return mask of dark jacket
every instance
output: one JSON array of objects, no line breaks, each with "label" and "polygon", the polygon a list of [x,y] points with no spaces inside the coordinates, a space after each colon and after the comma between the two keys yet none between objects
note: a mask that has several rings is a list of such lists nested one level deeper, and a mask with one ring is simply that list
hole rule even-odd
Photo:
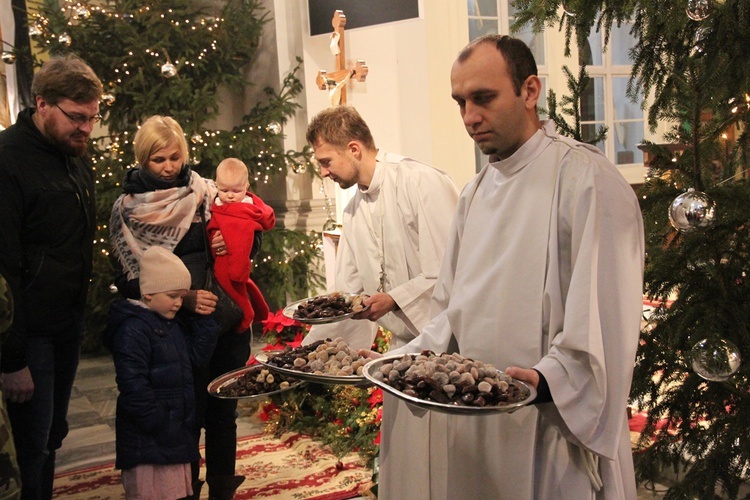
[{"label": "dark jacket", "polygon": [[32,336],[81,335],[77,327],[82,321],[91,274],[95,219],[94,183],[90,163],[83,157],[67,156],[45,139],[32,120],[34,109],[26,109],[19,114],[17,123],[0,133],[0,271],[9,282],[15,301],[14,321],[2,350],[2,372],[14,372],[26,366],[25,339]]},{"label": "dark jacket", "polygon": [[105,340],[112,350],[116,371],[116,380],[119,392],[116,411],[116,468],[126,469],[143,464],[173,464],[186,463],[200,459],[195,414],[195,396],[193,384],[193,367],[205,366],[215,347],[218,327],[215,321],[209,317],[180,312],[176,320],[169,320],[142,306],[125,300],[115,302],[110,306],[109,320]]}]

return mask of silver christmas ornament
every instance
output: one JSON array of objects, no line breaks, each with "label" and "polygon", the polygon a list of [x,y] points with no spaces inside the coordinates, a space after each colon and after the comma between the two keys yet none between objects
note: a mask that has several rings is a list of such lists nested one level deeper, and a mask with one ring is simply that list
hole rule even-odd
[{"label": "silver christmas ornament", "polygon": [[34,37],[38,36],[42,34],[42,30],[39,25],[35,24],[29,27],[29,36]]},{"label": "silver christmas ornament", "polygon": [[83,6],[80,6],[76,8],[74,15],[76,19],[87,19],[91,16],[91,12],[90,11],[87,7]]},{"label": "silver christmas ornament", "polygon": [[105,105],[110,106],[114,103],[116,99],[114,95],[110,93],[106,93],[102,95],[101,100]]},{"label": "silver christmas ornament", "polygon": [[71,37],[65,32],[64,32],[58,36],[58,42],[66,46],[70,46],[72,41]]},{"label": "silver christmas ornament", "polygon": [[724,381],[728,379],[739,370],[741,363],[741,355],[737,347],[730,341],[723,339],[709,339],[702,340],[694,345],[690,353],[692,369],[697,374],[703,378],[710,381]]},{"label": "silver christmas ornament", "polygon": [[118,289],[116,285],[114,284],[110,284],[109,286],[109,290],[111,294],[116,294],[118,293]]},{"label": "silver christmas ornament", "polygon": [[278,134],[280,133],[282,128],[280,124],[277,122],[272,122],[268,124],[267,129],[269,131],[274,134]]},{"label": "silver christmas ornament", "polygon": [[15,53],[8,51],[3,51],[0,57],[1,60],[5,63],[11,65],[9,64],[14,64],[16,60],[16,56]]},{"label": "silver christmas ornament", "polygon": [[715,203],[704,193],[695,191],[692,187],[688,191],[679,196],[671,203],[669,211],[669,220],[672,226],[676,229],[685,232],[690,232],[700,228],[704,228],[709,226],[715,221]]},{"label": "silver christmas ornament", "polygon": [[201,135],[197,133],[195,134],[193,134],[190,139],[192,143],[196,144],[198,143],[202,143],[203,141],[203,139]]},{"label": "silver christmas ornament", "polygon": [[161,74],[166,78],[170,78],[174,77],[177,73],[177,69],[172,63],[168,62],[164,64],[163,64],[161,68]]},{"label": "silver christmas ornament", "polygon": [[306,163],[302,163],[294,162],[292,164],[292,171],[297,174],[301,174],[306,172],[307,168],[307,167]]},{"label": "silver christmas ornament", "polygon": [[709,17],[712,11],[712,0],[688,0],[687,2],[686,13],[689,18],[695,21],[702,21]]}]

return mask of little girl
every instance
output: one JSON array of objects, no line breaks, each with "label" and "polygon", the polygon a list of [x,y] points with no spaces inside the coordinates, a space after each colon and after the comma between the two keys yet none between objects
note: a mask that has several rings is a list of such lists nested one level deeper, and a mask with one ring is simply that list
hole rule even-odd
[{"label": "little girl", "polygon": [[164,248],[156,246],[148,249],[140,259],[140,300],[124,300],[113,303],[110,309],[107,341],[113,352],[119,393],[116,411],[116,468],[122,469],[122,480],[127,499],[177,499],[192,496],[190,462],[200,458],[196,426],[193,366],[205,366],[213,352],[218,332],[217,324],[211,317],[180,311],[183,298],[192,284],[189,271],[178,257]]}]

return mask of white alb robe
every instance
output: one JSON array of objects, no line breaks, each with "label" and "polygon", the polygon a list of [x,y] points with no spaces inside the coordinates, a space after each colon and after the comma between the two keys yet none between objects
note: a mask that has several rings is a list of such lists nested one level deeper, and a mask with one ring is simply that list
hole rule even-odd
[{"label": "white alb robe", "polygon": [[448,175],[428,165],[397,155],[379,152],[373,178],[367,190],[359,188],[343,212],[342,231],[336,257],[335,289],[342,292],[375,294],[380,284],[381,259],[379,245],[381,234],[381,211],[383,215],[382,235],[386,277],[385,290],[394,300],[400,309],[384,315],[377,323],[365,320],[348,320],[328,325],[315,325],[305,339],[306,344],[319,339],[341,337],[354,349],[370,349],[379,323],[393,334],[392,347],[399,347],[414,338],[429,320],[430,301],[443,256],[458,195],[457,187]]},{"label": "white alb robe", "polygon": [[[434,291],[432,320],[419,336],[398,352],[414,352],[429,348],[437,352],[454,350],[504,369],[510,365],[539,369],[548,382],[554,402],[521,408],[514,413],[480,417],[450,416],[445,440],[449,455],[442,475],[432,477],[428,485],[431,499],[482,498],[505,499],[592,498],[635,499],[636,493],[626,413],[642,310],[642,284],[644,249],[643,224],[635,193],[609,161],[596,149],[557,135],[549,122],[509,158],[486,166],[462,192],[440,275]],[[600,492],[593,486],[597,473],[603,483]]]},{"label": "white alb robe", "polygon": [[[458,190],[449,175],[427,165],[393,154],[379,153],[373,178],[367,190],[359,189],[344,211],[342,232],[336,258],[336,289],[344,292],[375,294],[380,283],[380,217],[383,216],[384,257],[386,277],[385,290],[395,301],[400,310],[386,314],[375,323],[367,320],[350,320],[313,327],[304,342],[309,343],[317,339],[343,337],[351,347],[370,349],[379,324],[392,333],[391,348],[403,345],[416,336],[429,320],[430,302],[444,252],[458,196]],[[436,471],[426,459],[430,455],[445,457],[448,451],[431,446],[432,441],[443,447],[446,425],[445,415],[413,415],[403,402],[388,394],[384,394],[380,450],[379,498],[388,498],[388,491],[399,491],[412,500],[429,500],[429,492],[422,487]]]}]

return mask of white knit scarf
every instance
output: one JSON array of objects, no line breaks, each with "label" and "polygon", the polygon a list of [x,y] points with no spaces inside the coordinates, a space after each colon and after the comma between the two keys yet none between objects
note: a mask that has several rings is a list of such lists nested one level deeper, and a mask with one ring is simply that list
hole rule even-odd
[{"label": "white knit scarf", "polygon": [[[216,193],[214,185],[192,171],[190,181],[187,186],[178,187],[133,194],[123,194],[114,202],[110,223],[110,240],[113,246],[113,251],[126,272],[129,280],[139,277],[139,262],[143,252],[152,246],[157,245],[172,251],[187,232],[191,224],[199,218],[198,209],[203,202],[207,208]],[[210,211],[206,209],[206,214],[209,218]]]}]

